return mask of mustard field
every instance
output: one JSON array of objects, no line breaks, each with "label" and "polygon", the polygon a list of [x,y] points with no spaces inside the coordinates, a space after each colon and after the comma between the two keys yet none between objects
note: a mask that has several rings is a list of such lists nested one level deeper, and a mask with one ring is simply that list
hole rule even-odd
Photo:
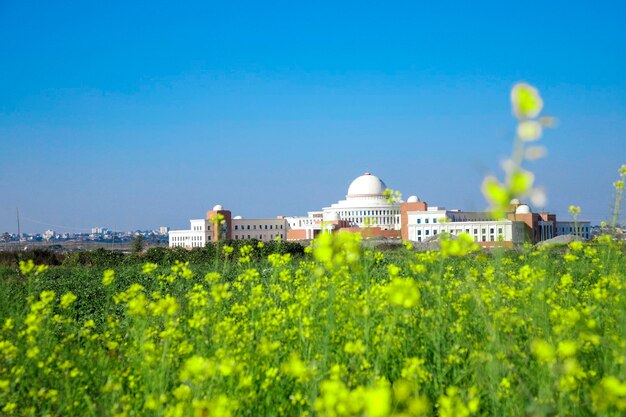
[{"label": "mustard field", "polygon": [[303,257],[277,253],[262,256],[256,245],[246,245],[236,250],[223,245],[214,260],[202,264],[144,265],[107,269],[92,267],[45,267],[22,261],[19,274],[5,270],[0,282],[0,414],[27,416],[436,416],[622,416],[626,414],[626,260],[623,247],[606,236],[587,245],[576,241],[567,246],[481,252],[470,239],[442,240],[440,252],[415,252],[410,246],[379,252],[355,235],[339,233],[320,237]]}]

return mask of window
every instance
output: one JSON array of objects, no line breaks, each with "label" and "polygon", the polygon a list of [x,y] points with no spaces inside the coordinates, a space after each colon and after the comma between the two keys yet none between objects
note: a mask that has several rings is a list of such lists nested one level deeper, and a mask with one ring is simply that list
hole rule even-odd
[{"label": "window", "polygon": [[265,230],[269,229],[268,228],[268,225],[265,225]]},{"label": "window", "polygon": [[235,230],[238,230],[238,226],[236,224],[235,226]]},{"label": "window", "polygon": [[419,217],[417,220],[417,224],[421,224],[421,220]]},{"label": "window", "polygon": [[247,225],[247,230],[250,230],[250,225]]},{"label": "window", "polygon": [[433,218],[433,223],[437,223],[437,218]]},{"label": "window", "polygon": [[433,235],[437,235],[437,230],[434,230],[433,233]]},{"label": "window", "polygon": [[490,234],[493,234],[494,232],[494,228],[490,228]]},{"label": "window", "polygon": [[253,229],[256,230],[256,225],[253,225]]},{"label": "window", "polygon": [[429,223],[429,219],[427,217],[425,220],[425,223]]},{"label": "window", "polygon": [[502,232],[502,228],[498,228],[498,234],[500,234],[501,236]]},{"label": "window", "polygon": [[418,230],[417,233],[418,236],[421,236],[421,230]]},{"label": "window", "polygon": [[430,233],[429,229],[428,231],[427,229],[425,232],[425,235],[429,235]]}]

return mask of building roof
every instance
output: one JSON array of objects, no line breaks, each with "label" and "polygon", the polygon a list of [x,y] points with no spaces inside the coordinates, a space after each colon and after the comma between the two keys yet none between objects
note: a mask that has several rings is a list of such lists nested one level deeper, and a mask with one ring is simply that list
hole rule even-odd
[{"label": "building roof", "polygon": [[366,173],[353,180],[348,189],[347,198],[355,197],[376,196],[382,196],[387,187],[383,181],[378,177],[369,173]]}]

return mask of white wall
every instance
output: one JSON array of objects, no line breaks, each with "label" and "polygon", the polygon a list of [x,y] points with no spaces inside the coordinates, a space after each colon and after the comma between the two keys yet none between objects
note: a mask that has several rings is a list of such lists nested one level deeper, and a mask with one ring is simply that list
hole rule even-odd
[{"label": "white wall", "polygon": [[231,237],[236,240],[249,239],[257,239],[263,241],[271,241],[277,238],[286,239],[288,223],[286,219],[232,219]]},{"label": "white wall", "polygon": [[213,226],[210,220],[202,219],[192,219],[190,222],[190,230],[173,230],[168,232],[169,243],[169,247],[184,247],[188,248],[199,247],[204,247],[206,243],[212,241],[212,232]]},{"label": "white wall", "polygon": [[444,232],[456,235],[463,233],[467,233],[474,238],[475,242],[496,242],[500,240],[509,242],[518,243],[523,242],[524,236],[523,237],[524,225],[520,222],[513,222],[509,220],[485,220],[463,221],[444,221],[444,219],[449,219],[463,217],[463,212],[431,209],[426,211],[407,212],[408,221],[407,226],[409,240],[417,241],[421,241]]}]

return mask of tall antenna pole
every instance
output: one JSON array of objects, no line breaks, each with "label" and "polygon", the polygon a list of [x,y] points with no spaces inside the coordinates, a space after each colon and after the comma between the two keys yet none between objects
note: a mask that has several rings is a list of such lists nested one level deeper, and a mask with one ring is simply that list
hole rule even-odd
[{"label": "tall antenna pole", "polygon": [[19,210],[20,209],[16,208],[17,221],[18,235],[18,247],[21,246],[21,230],[20,223]]}]

